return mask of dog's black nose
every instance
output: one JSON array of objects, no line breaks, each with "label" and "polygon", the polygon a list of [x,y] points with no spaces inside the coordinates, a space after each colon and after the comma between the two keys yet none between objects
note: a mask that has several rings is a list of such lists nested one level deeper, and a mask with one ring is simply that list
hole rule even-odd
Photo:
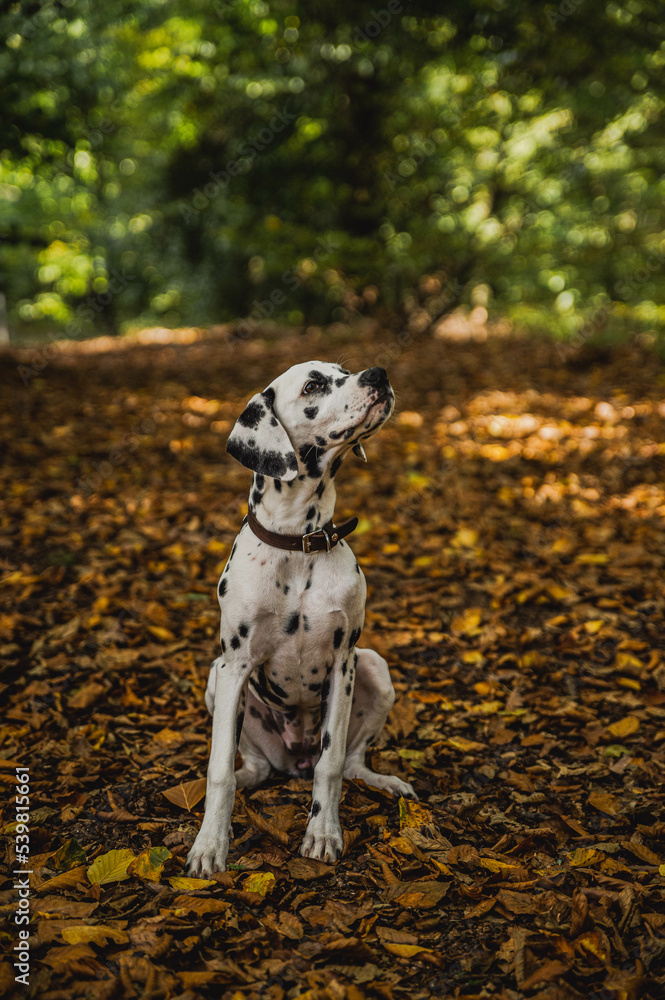
[{"label": "dog's black nose", "polygon": [[364,371],[359,378],[359,385],[366,385],[378,388],[383,385],[389,385],[388,375],[383,367],[373,367]]}]

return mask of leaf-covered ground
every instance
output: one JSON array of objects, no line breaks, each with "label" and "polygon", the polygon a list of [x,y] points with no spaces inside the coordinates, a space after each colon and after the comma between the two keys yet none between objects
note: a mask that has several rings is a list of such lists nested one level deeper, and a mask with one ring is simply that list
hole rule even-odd
[{"label": "leaf-covered ground", "polygon": [[[495,337],[483,342],[401,338],[370,329],[241,342],[218,333],[173,343],[81,345],[46,356],[28,352],[5,357],[2,376],[2,435],[8,450],[2,473],[1,678],[6,709],[0,726],[7,872],[13,867],[15,765],[30,766],[31,983],[15,994],[49,1000],[64,998],[411,998],[478,997],[616,1000],[662,997],[665,962],[665,659],[664,655],[665,373],[660,362],[634,348],[604,354],[586,347],[566,358],[552,344]],[[256,791],[237,793],[229,871],[211,881],[183,881],[185,856],[201,820],[210,726],[202,698],[209,665],[217,650],[216,582],[244,513],[250,475],[224,454],[225,437],[245,400],[290,364],[311,357],[342,361],[353,370],[384,363],[398,392],[398,413],[371,445],[367,467],[351,457],[339,476],[338,516],[358,513],[362,524],[351,542],[370,584],[364,644],[375,647],[390,663],[398,698],[385,731],[369,755],[374,768],[407,776],[421,797],[418,805],[392,801],[360,783],[345,783],[341,811],[347,850],[336,867],[299,858],[309,801],[309,782],[274,778]],[[17,942],[17,890],[9,873],[1,886],[6,957]],[[12,958],[0,965],[0,991],[14,992]]]}]

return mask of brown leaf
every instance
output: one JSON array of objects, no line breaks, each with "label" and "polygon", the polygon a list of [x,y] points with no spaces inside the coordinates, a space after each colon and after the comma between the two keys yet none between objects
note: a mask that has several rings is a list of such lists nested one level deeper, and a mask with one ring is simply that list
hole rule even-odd
[{"label": "brown leaf", "polygon": [[434,907],[447,893],[450,882],[430,881],[428,882],[413,882],[409,883],[401,882],[388,886],[382,893],[383,898],[389,902],[396,902],[408,909],[428,909]]},{"label": "brown leaf", "polygon": [[201,778],[177,785],[163,791],[162,793],[171,803],[190,812],[196,804],[203,799],[206,793],[206,778]]}]

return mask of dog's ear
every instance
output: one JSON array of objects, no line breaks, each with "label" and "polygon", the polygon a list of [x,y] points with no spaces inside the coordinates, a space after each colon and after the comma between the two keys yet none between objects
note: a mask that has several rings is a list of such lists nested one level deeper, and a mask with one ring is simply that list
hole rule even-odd
[{"label": "dog's ear", "polygon": [[256,473],[269,477],[286,481],[294,480],[298,473],[297,456],[286,431],[274,413],[274,402],[275,394],[273,388],[268,388],[264,392],[254,395],[237,421],[227,441],[226,448],[228,453],[246,467]]},{"label": "dog's ear", "polygon": [[352,447],[353,453],[364,462],[367,462],[368,460],[362,444],[358,443]]}]

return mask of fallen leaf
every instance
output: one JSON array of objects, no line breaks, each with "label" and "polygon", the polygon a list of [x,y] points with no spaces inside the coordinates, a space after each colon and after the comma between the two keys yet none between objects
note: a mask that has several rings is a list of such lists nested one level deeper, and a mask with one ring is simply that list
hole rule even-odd
[{"label": "fallen leaf", "polygon": [[123,881],[129,878],[128,867],[135,858],[133,852],[127,849],[116,849],[99,856],[90,866],[87,871],[88,880],[92,884],[98,884],[102,885],[114,882]]}]

